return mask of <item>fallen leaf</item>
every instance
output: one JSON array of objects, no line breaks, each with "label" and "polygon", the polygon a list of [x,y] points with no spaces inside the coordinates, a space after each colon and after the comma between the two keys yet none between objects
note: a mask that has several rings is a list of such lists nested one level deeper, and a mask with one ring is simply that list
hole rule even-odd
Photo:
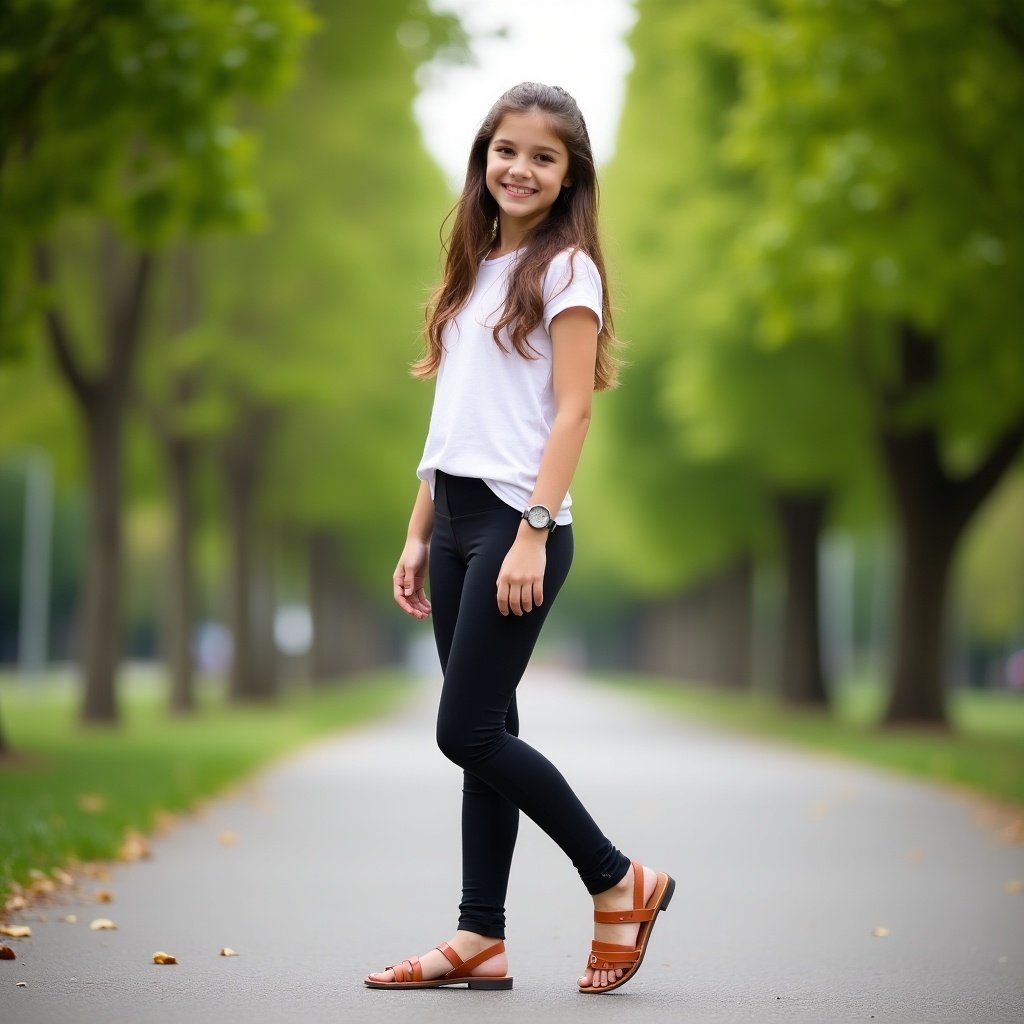
[{"label": "fallen leaf", "polygon": [[23,910],[28,906],[27,901],[24,896],[18,895],[9,897],[6,902],[5,907],[7,912],[11,913]]},{"label": "fallen leaf", "polygon": [[103,889],[98,889],[94,891],[94,900],[98,903],[109,903],[113,901],[113,895],[109,890]]},{"label": "fallen leaf", "polygon": [[126,861],[134,861],[149,858],[151,854],[148,842],[140,833],[129,833],[126,837],[119,852],[119,858]]},{"label": "fallen leaf", "polygon": [[1011,880],[1006,883],[1006,892],[1012,894],[1024,892],[1024,881],[1018,880]]},{"label": "fallen leaf", "polygon": [[16,954],[13,949],[5,945],[0,945],[0,960],[16,960]]},{"label": "fallen leaf", "polygon": [[35,896],[44,896],[51,895],[57,891],[57,884],[53,879],[47,878],[39,878],[32,883],[29,888],[30,893]]},{"label": "fallen leaf", "polygon": [[70,886],[74,884],[74,879],[72,875],[66,871],[58,868],[53,873],[54,879],[60,884],[66,886]]},{"label": "fallen leaf", "polygon": [[30,938],[32,933],[30,926],[0,926],[0,935],[12,938]]},{"label": "fallen leaf", "polygon": [[871,934],[876,937],[888,937],[890,934],[890,930],[885,927],[877,927],[872,930]]},{"label": "fallen leaf", "polygon": [[165,952],[159,951],[154,953],[152,959],[154,964],[167,965],[174,965],[178,963],[176,957]]},{"label": "fallen leaf", "polygon": [[219,955],[223,957],[231,957],[238,956],[237,952],[229,947],[224,947],[219,951]]},{"label": "fallen leaf", "polygon": [[16,983],[16,987],[25,988],[27,987],[27,983],[23,981],[20,981]]},{"label": "fallen leaf", "polygon": [[223,847],[229,847],[235,845],[238,840],[238,834],[229,830],[223,830],[218,836],[218,843]]},{"label": "fallen leaf", "polygon": [[105,882],[110,880],[110,872],[104,865],[93,863],[88,863],[82,866],[82,873],[89,877],[99,881]]},{"label": "fallen leaf", "polygon": [[80,794],[77,802],[80,809],[87,813],[101,813],[106,807],[106,798],[100,794],[91,793],[89,794]]},{"label": "fallen leaf", "polygon": [[61,920],[65,923],[71,924],[75,924],[79,921],[77,915],[70,914],[65,916]]},{"label": "fallen leaf", "polygon": [[91,922],[89,926],[91,930],[97,931],[102,930],[116,930],[116,924],[108,918],[97,918]]}]

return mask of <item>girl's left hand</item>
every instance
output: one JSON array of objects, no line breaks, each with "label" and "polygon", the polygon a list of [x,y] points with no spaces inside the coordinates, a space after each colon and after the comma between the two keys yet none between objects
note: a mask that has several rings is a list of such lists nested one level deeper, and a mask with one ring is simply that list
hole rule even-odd
[{"label": "girl's left hand", "polygon": [[542,535],[531,529],[531,535],[519,534],[503,561],[497,580],[497,602],[500,613],[505,617],[510,613],[520,616],[543,604],[543,582],[546,563],[546,533]]}]

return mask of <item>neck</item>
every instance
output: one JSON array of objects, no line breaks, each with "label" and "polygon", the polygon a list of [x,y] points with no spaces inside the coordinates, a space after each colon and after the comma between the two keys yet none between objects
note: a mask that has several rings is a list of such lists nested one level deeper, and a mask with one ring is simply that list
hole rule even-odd
[{"label": "neck", "polygon": [[490,253],[491,258],[497,258],[521,248],[530,232],[546,217],[546,213],[528,221],[516,220],[506,217],[503,213],[499,213],[497,237]]}]

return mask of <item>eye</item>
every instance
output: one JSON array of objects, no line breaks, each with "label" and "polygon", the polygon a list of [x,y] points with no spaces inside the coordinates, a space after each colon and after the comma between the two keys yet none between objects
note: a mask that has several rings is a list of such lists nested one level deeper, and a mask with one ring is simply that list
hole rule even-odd
[{"label": "eye", "polygon": [[538,157],[539,160],[543,162],[554,163],[554,158],[549,154],[540,154]]},{"label": "eye", "polygon": [[510,147],[504,146],[495,146],[495,152],[502,155],[511,155],[513,151]]}]

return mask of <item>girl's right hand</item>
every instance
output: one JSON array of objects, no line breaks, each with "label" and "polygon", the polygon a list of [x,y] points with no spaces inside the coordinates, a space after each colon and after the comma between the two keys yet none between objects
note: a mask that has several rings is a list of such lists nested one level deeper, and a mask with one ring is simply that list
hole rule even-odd
[{"label": "girl's right hand", "polygon": [[393,576],[395,602],[404,612],[419,620],[425,619],[432,609],[424,590],[427,573],[429,550],[429,543],[412,539],[408,539]]}]

